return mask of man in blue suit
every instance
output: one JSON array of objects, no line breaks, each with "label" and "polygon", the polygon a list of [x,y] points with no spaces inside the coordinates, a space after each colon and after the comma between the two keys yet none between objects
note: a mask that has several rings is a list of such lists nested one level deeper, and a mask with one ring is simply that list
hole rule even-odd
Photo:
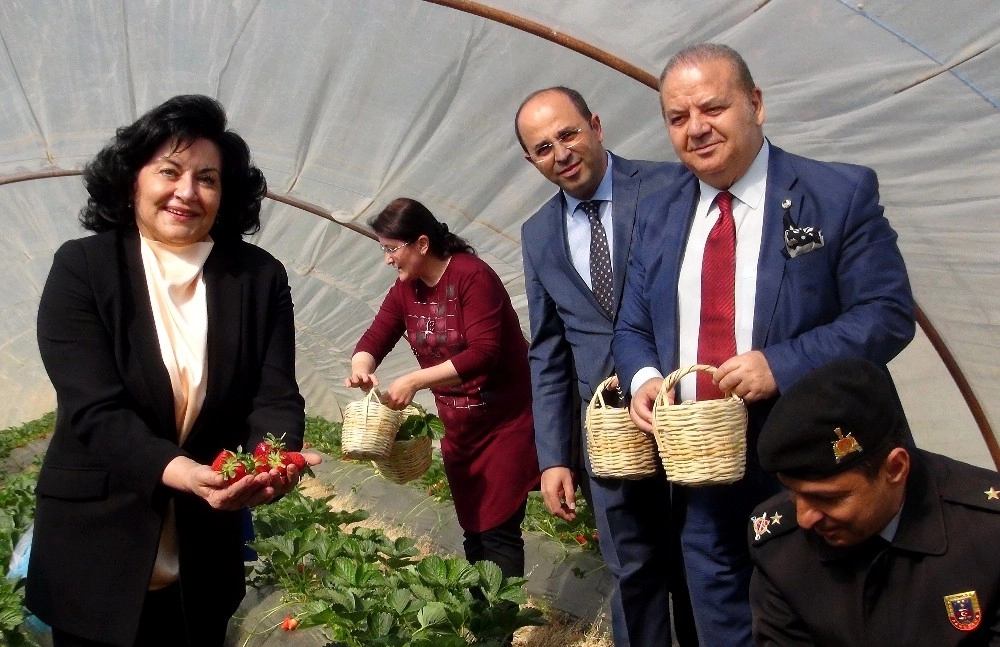
[{"label": "man in blue suit", "polygon": [[[613,353],[618,373],[632,394],[629,413],[642,430],[652,429],[652,404],[667,371],[704,362],[717,367],[704,388],[692,373],[682,380],[672,400],[693,400],[710,390],[735,393],[748,403],[747,475],[735,484],[695,488],[673,487],[683,507],[681,542],[697,628],[703,645],[752,645],[748,586],[752,569],[745,537],[746,522],[755,505],[778,490],[778,483],[757,464],[756,437],[776,397],[810,370],[839,358],[865,358],[883,366],[904,348],[914,334],[914,306],[905,267],[893,232],[879,204],[877,178],[872,170],[858,166],[820,162],[789,154],[765,141],[762,128],[765,114],[762,96],[740,54],[725,46],[701,43],[674,55],[661,75],[661,101],[668,134],[687,171],[675,184],[641,203],[635,228],[639,243],[634,247],[613,342]],[[716,255],[720,239],[712,230],[731,220],[729,257]],[[714,272],[722,267],[729,272],[729,289],[720,290]],[[726,334],[720,335],[719,321],[728,321]]]},{"label": "man in blue suit", "polygon": [[[679,567],[679,559],[670,561],[671,539],[669,486],[662,475],[636,481],[593,477],[587,460],[578,456],[580,422],[583,410],[602,381],[614,373],[610,344],[628,259],[635,240],[633,224],[639,199],[672,181],[682,167],[677,164],[625,160],[604,150],[602,124],[578,92],[561,86],[537,91],[524,100],[515,117],[516,132],[527,160],[561,190],[522,226],[522,246],[531,331],[530,361],[537,453],[542,472],[541,489],[548,511],[569,522],[574,519],[576,485],[589,486],[602,552],[616,583],[612,596],[612,627],[616,646],[671,646],[668,584],[684,580],[670,569]],[[593,235],[606,237],[612,272],[597,270],[608,281],[603,303],[595,291],[590,262]],[[683,597],[674,600],[678,639],[683,642],[692,631],[692,622],[678,621],[687,605]],[[597,200],[593,213],[601,222],[592,222],[580,204]]]}]

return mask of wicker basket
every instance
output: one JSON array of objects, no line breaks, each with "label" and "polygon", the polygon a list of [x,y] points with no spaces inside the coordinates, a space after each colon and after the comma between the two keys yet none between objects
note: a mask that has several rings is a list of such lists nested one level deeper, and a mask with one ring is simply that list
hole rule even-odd
[{"label": "wicker basket", "polygon": [[667,478],[674,483],[691,486],[726,484],[739,480],[745,474],[747,414],[743,400],[729,392],[721,399],[698,401],[688,401],[678,404],[668,404],[667,396],[684,375],[694,371],[715,372],[714,366],[695,365],[679,369],[666,377],[655,400],[653,410],[653,431]]},{"label": "wicker basket", "polygon": [[425,435],[410,439],[394,441],[388,457],[383,460],[376,460],[372,461],[378,473],[387,479],[398,484],[403,484],[420,477],[429,469],[432,459],[432,443],[430,438]]},{"label": "wicker basket", "polygon": [[588,406],[585,421],[587,448],[594,476],[632,480],[653,476],[657,472],[655,442],[651,436],[638,430],[632,422],[627,408],[609,407],[604,400],[604,391],[618,387],[618,376],[611,376],[600,384]]},{"label": "wicker basket", "polygon": [[373,388],[360,400],[350,403],[344,408],[341,443],[343,457],[355,460],[384,460],[390,453],[395,437],[403,418],[402,412],[394,410],[382,404],[377,390]]}]

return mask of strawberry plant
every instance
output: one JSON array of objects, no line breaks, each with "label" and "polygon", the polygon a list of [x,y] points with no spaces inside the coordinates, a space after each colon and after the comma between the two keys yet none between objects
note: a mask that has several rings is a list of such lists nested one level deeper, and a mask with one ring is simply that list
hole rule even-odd
[{"label": "strawberry plant", "polygon": [[[565,522],[547,512],[539,492],[529,493],[524,529],[545,534],[556,540],[572,546],[581,546],[585,550],[599,551],[596,535],[596,521],[582,495],[578,494],[576,504],[576,520],[572,523]],[[452,502],[451,490],[445,474],[439,451],[435,450],[430,467],[426,473],[410,483],[438,502]],[[306,423],[306,437],[318,450],[335,455],[340,455],[340,438],[341,424],[327,421],[319,417],[309,417]],[[425,424],[437,426],[441,420],[431,414],[424,414]],[[417,425],[416,416],[411,416],[403,425],[414,419],[413,425]],[[585,538],[586,542],[580,542],[578,536]]]},{"label": "strawberry plant", "polygon": [[424,436],[434,439],[441,438],[444,434],[444,429],[443,424],[439,417],[434,414],[426,412],[421,406],[415,403],[410,406],[414,408],[420,413],[411,414],[402,422],[395,438],[397,440],[407,440]]},{"label": "strawberry plant", "polygon": [[[21,473],[6,479],[0,485],[0,563],[6,576],[7,566],[10,562],[16,543],[32,522],[34,510],[34,490],[38,472],[30,471]],[[0,644],[16,647],[34,645],[36,644],[23,629],[26,615],[23,605],[23,590],[24,580],[20,577],[9,578],[3,577],[0,581]]]},{"label": "strawberry plant", "polygon": [[256,587],[273,586],[282,590],[284,613],[297,621],[296,629],[317,628],[332,644],[347,647],[377,646],[384,647],[465,645],[474,641],[479,645],[498,645],[517,627],[541,623],[539,611],[519,608],[524,601],[523,578],[504,579],[496,565],[486,561],[473,565],[462,559],[433,556],[419,558],[412,538],[391,539],[379,530],[356,528],[347,531],[342,528],[364,514],[360,513],[334,513],[328,507],[329,498],[313,501],[294,491],[275,504],[255,508],[257,538],[253,545],[259,556],[259,563],[249,574],[250,583]]},{"label": "strawberry plant", "polygon": [[329,421],[321,417],[315,416],[306,416],[304,437],[308,445],[331,456],[340,456],[342,452],[341,447],[341,441],[342,423]]},{"label": "strawberry plant", "polygon": [[20,426],[7,428],[0,431],[0,459],[7,458],[13,449],[22,447],[39,438],[44,438],[53,432],[55,420],[55,412],[50,412],[36,420],[27,422]]},{"label": "strawberry plant", "polygon": [[523,529],[531,531],[539,532],[566,544],[580,546],[586,550],[599,551],[599,545],[597,540],[596,521],[591,510],[582,495],[578,491],[576,499],[576,517],[573,522],[567,522],[549,513],[540,494],[536,491],[529,494]]},{"label": "strawberry plant", "polygon": [[439,502],[452,501],[452,493],[444,469],[442,460],[439,452],[435,451],[432,457],[432,461],[428,470],[419,478],[413,482],[413,485],[423,490],[430,497]]}]

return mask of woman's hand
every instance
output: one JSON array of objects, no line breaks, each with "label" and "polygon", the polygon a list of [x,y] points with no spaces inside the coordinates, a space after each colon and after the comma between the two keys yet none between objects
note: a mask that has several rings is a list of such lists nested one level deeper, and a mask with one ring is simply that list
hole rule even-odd
[{"label": "woman's hand", "polygon": [[[300,471],[293,465],[288,465],[284,475],[275,468],[264,475],[269,477],[270,481],[263,494],[268,497],[254,504],[268,503],[283,496],[293,490],[301,479]],[[300,452],[309,467],[319,465],[322,461],[321,455],[311,452]]]},{"label": "woman's hand", "polygon": [[355,354],[351,360],[351,375],[344,380],[345,387],[354,388],[360,388],[366,392],[379,385],[379,381],[374,372],[377,364],[373,356],[369,353],[361,351]]},{"label": "woman's hand", "polygon": [[378,386],[379,381],[374,373],[362,372],[354,372],[348,377],[344,379],[344,385],[350,388],[360,388],[366,392],[370,391],[374,387]]},{"label": "woman's hand", "polygon": [[403,409],[411,403],[417,391],[421,388],[414,378],[414,373],[410,373],[394,380],[387,389],[381,393],[381,402],[392,409],[399,410]]},{"label": "woman's hand", "polygon": [[[165,484],[177,490],[189,492],[204,499],[211,507],[221,510],[234,510],[269,503],[289,492],[297,485],[301,477],[299,470],[293,465],[288,466],[283,476],[276,468],[266,473],[248,475],[239,480],[227,485],[224,477],[209,466],[197,463],[189,458],[181,456],[174,459],[167,466],[162,479]],[[322,458],[314,452],[302,452],[308,466],[320,465]]]}]

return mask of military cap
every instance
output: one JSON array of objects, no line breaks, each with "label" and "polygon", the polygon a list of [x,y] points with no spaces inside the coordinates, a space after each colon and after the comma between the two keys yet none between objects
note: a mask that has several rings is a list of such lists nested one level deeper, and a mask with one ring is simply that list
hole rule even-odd
[{"label": "military cap", "polygon": [[831,362],[812,371],[791,386],[775,403],[761,432],[758,442],[758,456],[762,467],[767,471],[804,479],[824,478],[850,470],[867,457],[883,449],[897,430],[906,431],[906,420],[898,406],[893,387],[885,369],[867,360],[851,359]]}]

